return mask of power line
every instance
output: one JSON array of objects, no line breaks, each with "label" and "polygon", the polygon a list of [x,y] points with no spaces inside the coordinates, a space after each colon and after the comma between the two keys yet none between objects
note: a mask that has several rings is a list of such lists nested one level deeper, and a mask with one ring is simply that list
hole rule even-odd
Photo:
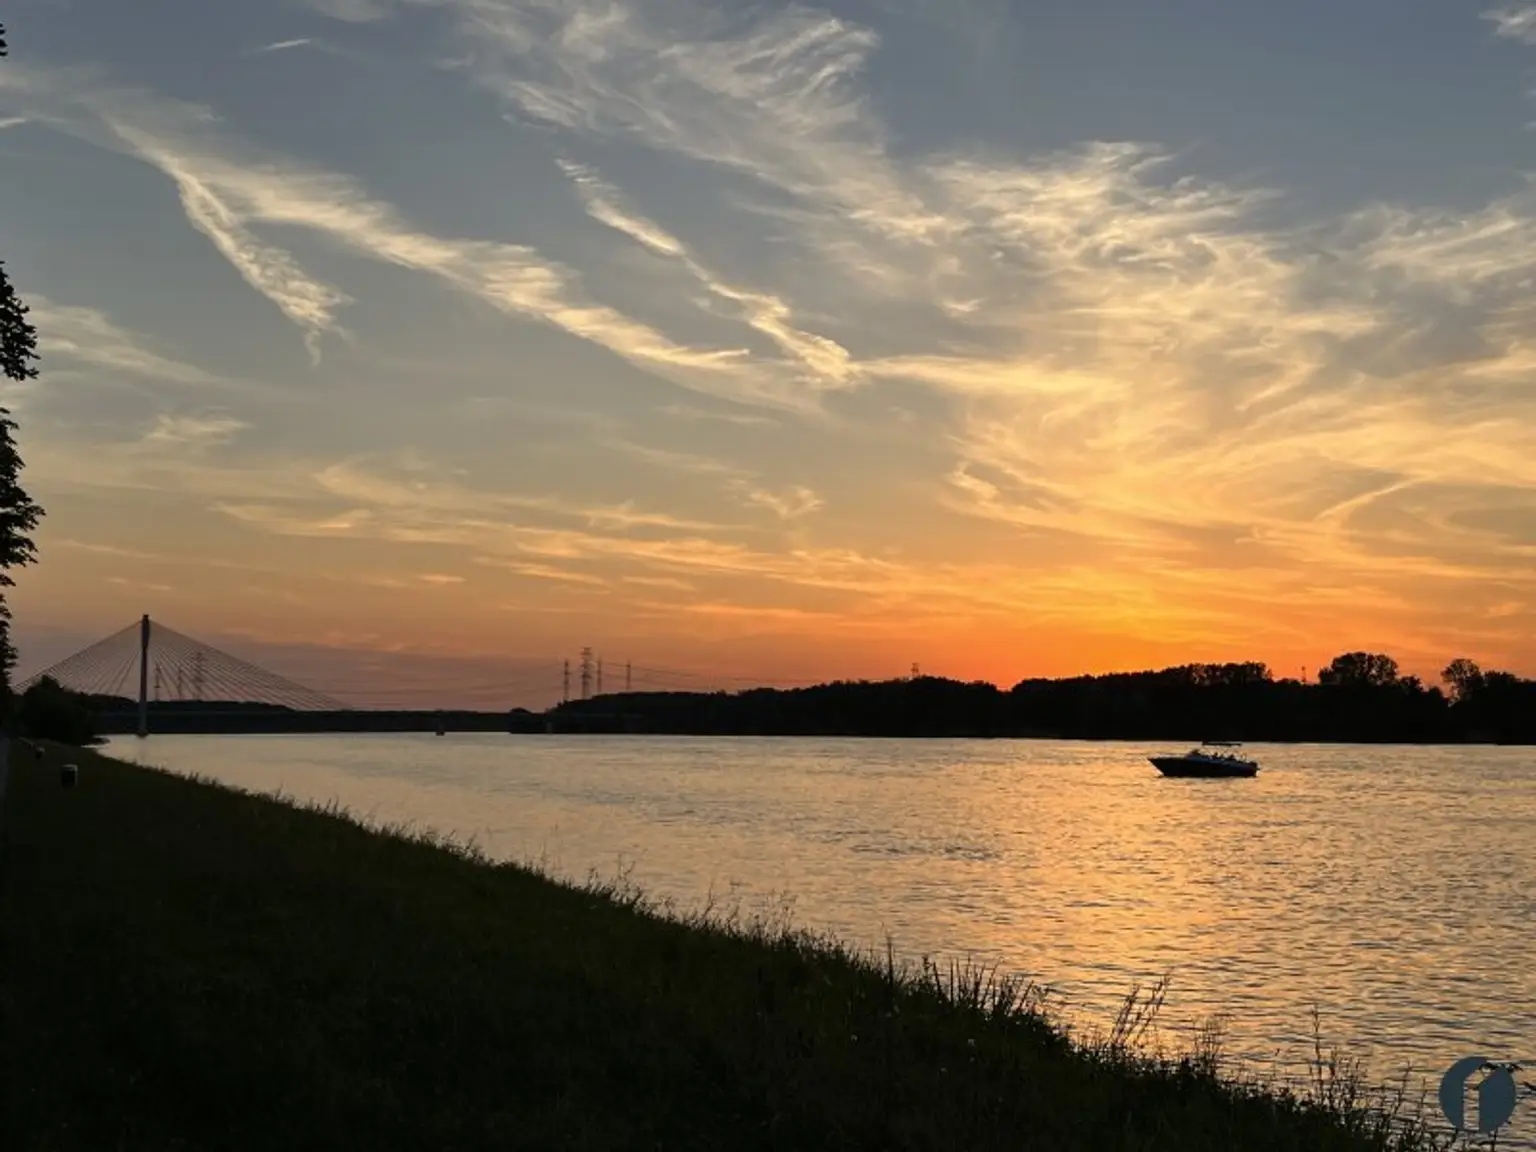
[{"label": "power line", "polygon": [[397,676],[392,669],[382,669],[370,675],[353,672],[345,678],[334,678],[331,684],[339,690],[341,685],[356,686],[379,685],[379,676],[388,676],[388,685],[403,690],[427,690],[444,687],[471,690],[492,690],[500,688],[516,688],[524,685],[558,683],[565,673],[558,664],[545,669],[528,670],[514,676],[461,675],[457,676]]}]

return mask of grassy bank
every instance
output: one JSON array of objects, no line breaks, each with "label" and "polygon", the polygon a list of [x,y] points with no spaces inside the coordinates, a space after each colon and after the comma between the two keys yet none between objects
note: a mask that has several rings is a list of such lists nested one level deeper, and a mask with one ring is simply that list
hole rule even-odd
[{"label": "grassy bank", "polygon": [[946,972],[906,973],[787,932],[678,923],[652,914],[622,893],[564,887],[523,868],[488,865],[472,853],[365,829],[337,814],[307,810],[77,752],[80,787],[66,793],[58,784],[58,753],[40,763],[18,756],[13,766],[3,867],[6,1149],[1017,1149],[1349,1152],[1434,1147],[1425,1134],[1394,1137],[1347,1098],[1348,1081],[1325,1078],[1322,1104],[1218,1081],[1203,1060],[1151,1063],[1110,1042],[1091,1050],[1069,1042],[1040,1016],[1021,986]]}]

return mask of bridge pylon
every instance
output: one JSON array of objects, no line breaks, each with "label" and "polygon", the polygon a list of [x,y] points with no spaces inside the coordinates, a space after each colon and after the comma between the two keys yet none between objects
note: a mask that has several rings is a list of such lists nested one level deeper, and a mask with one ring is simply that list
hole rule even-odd
[{"label": "bridge pylon", "polygon": [[[124,711],[136,703],[138,737],[149,735],[153,684],[153,703],[188,702],[239,705],[262,704],[300,711],[346,711],[350,706],[151,620],[145,613],[137,622],[31,676],[16,686],[19,693],[46,677],[79,694],[118,701]],[[137,672],[137,701],[127,695],[133,672]],[[173,685],[174,693],[166,700],[161,692]]]}]

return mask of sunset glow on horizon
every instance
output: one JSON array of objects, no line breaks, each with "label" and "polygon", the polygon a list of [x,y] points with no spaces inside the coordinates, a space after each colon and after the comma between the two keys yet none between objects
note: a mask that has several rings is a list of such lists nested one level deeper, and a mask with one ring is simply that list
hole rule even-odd
[{"label": "sunset glow on horizon", "polygon": [[590,645],[610,663],[693,673],[703,688],[923,673],[997,681],[1251,659],[1293,677],[1351,649],[1385,652],[1430,683],[1453,657],[1536,676],[1536,132],[1536,6],[1258,4],[1020,8],[997,0],[854,0],[798,6],[699,0],[240,0],[205,6],[18,0],[4,12],[12,55],[0,63],[0,254],[40,333],[40,379],[8,390],[31,492],[48,512],[11,599],[23,675],[147,614],[347,698],[405,702],[444,683],[485,701],[515,682],[512,703],[548,704],[562,663]]}]

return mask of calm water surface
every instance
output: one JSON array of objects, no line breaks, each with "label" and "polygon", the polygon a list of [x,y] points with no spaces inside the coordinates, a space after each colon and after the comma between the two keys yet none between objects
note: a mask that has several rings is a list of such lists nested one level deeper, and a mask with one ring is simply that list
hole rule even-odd
[{"label": "calm water surface", "polygon": [[[1265,770],[1249,781],[1169,781],[1157,776],[1142,745],[1052,742],[475,736],[171,737],[113,741],[111,753],[260,790],[340,803],[359,816],[456,832],[501,858],[538,859],[574,878],[628,872],[647,891],[696,907],[711,894],[750,913],[790,906],[796,922],[875,947],[891,936],[899,953],[990,959],[1051,986],[1060,1009],[1083,1026],[1105,1025],[1130,986],[1173,975],[1161,1032],[1170,1043],[1213,1014],[1225,1015],[1230,1053],[1286,1073],[1311,1050],[1310,1012],[1316,1006],[1327,1038],[1366,1058],[1376,1079],[1442,1068],[1464,1053],[1536,1060],[1536,920],[1536,753],[1529,749],[1252,745]],[[1526,1100],[1514,1123],[1523,1147],[1536,1147],[1536,1101]]]}]

